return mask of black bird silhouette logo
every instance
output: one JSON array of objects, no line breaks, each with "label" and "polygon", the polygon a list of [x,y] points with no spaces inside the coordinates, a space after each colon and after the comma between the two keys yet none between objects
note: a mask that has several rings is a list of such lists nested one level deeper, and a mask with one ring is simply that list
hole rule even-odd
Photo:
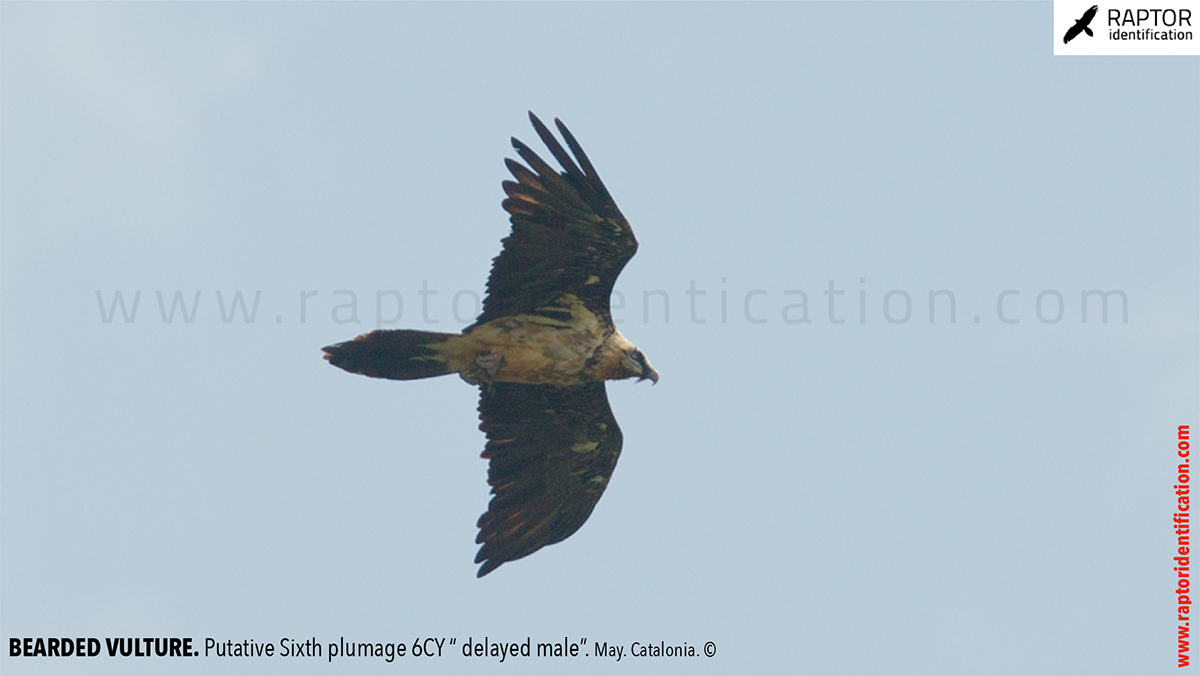
[{"label": "black bird silhouette logo", "polygon": [[1098,5],[1092,5],[1075,23],[1066,33],[1063,38],[1064,44],[1068,43],[1082,32],[1086,32],[1087,36],[1094,36],[1093,32],[1089,27],[1089,25],[1096,15],[1098,11]]}]

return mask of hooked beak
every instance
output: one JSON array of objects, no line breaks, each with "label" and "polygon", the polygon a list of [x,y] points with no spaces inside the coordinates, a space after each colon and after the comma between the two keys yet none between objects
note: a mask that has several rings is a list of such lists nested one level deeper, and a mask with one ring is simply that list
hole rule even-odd
[{"label": "hooked beak", "polygon": [[659,379],[659,375],[655,369],[648,364],[646,364],[637,382],[648,379],[652,381],[652,384],[656,384]]}]

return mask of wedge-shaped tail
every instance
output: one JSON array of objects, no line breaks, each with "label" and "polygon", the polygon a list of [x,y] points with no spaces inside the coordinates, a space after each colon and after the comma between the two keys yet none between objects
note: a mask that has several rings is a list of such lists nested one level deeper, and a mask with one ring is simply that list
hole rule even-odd
[{"label": "wedge-shaped tail", "polygon": [[453,370],[442,357],[438,346],[457,335],[453,334],[410,330],[376,330],[356,337],[352,340],[324,347],[325,357],[331,364],[349,372],[373,377],[400,380],[409,380],[433,377],[448,374]]}]

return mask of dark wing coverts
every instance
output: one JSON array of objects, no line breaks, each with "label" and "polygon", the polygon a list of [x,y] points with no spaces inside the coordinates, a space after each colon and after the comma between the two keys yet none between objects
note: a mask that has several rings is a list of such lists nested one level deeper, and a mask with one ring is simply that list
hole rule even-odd
[{"label": "dark wing coverts", "polygon": [[585,523],[608,483],[620,453],[623,438],[607,400],[603,381],[566,388],[498,382],[482,389],[479,413],[488,440],[482,456],[490,459],[488,480],[494,495],[485,514],[479,518],[477,543],[482,544],[474,562],[483,564],[477,574],[482,577],[504,562],[515,560],[568,537]]},{"label": "dark wing coverts", "polygon": [[530,113],[531,122],[547,147],[564,169],[560,174],[520,141],[512,138],[513,145],[528,167],[508,158],[505,163],[517,181],[504,181],[503,187],[508,196],[501,204],[511,215],[512,233],[504,239],[501,253],[494,259],[482,312],[476,324],[516,314],[542,314],[559,318],[553,307],[563,294],[574,294],[605,323],[610,325],[609,299],[616,278],[638,248],[632,231],[576,140],[558,119],[554,122],[576,159],[572,158],[537,117]]}]

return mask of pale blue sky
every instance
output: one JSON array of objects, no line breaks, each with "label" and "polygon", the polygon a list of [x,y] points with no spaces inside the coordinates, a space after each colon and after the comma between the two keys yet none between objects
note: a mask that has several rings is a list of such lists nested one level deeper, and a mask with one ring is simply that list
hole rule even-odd
[{"label": "pale blue sky", "polygon": [[[1200,412],[1200,80],[1196,58],[1052,58],[1050,3],[681,4],[3,3],[0,17],[0,633],[9,636],[186,636],[232,640],[408,641],[429,637],[717,644],[716,658],[571,662],[581,673],[1062,674],[1174,673],[1172,436]],[[449,330],[465,326],[508,224],[499,205],[511,135],[536,145],[525,111],[568,123],[636,230],[642,248],[620,279],[622,331],[645,351],[663,377],[656,387],[624,381],[608,388],[626,443],[610,487],[587,524],[571,538],[476,580],[474,524],[489,500],[474,389],[456,379],[388,383],[349,375],[322,362],[319,348],[393,320],[385,326]],[[72,673],[367,673],[396,668],[425,673],[490,673],[511,667],[452,654],[420,665],[314,661],[75,661]],[[0,657],[4,673],[52,673],[61,663]],[[252,323],[221,318],[236,292],[257,309]],[[1116,290],[1106,324],[1096,296],[1083,323],[1082,292]],[[118,290],[138,314],[103,320]],[[196,314],[163,321],[177,290]],[[560,674],[563,663],[531,660],[516,670]]]}]

